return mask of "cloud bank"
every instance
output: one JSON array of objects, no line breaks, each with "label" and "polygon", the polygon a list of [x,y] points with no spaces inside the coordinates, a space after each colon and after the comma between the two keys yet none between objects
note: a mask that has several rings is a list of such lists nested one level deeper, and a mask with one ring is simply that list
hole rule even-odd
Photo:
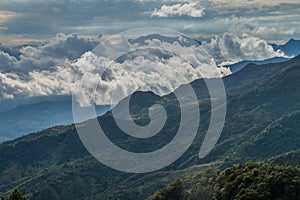
[{"label": "cloud bank", "polygon": [[[140,42],[129,42],[128,38],[122,37],[115,41],[102,42],[101,38],[96,37],[90,38],[81,37],[75,34],[66,35],[60,34],[46,43],[24,46],[15,53],[0,51],[0,99],[6,99],[10,98],[59,94],[70,95],[75,93],[81,105],[89,105],[93,100],[98,104],[111,104],[111,94],[117,91],[115,102],[137,90],[150,90],[160,95],[171,92],[180,85],[202,77],[214,77],[220,73],[226,75],[231,72],[226,68],[218,67],[219,73],[215,74],[212,69],[220,65],[238,62],[247,59],[260,60],[284,55],[280,52],[276,52],[266,41],[253,36],[230,33],[225,33],[199,45],[199,43],[190,41],[185,37],[178,37],[171,39],[158,35],[135,40]],[[94,92],[95,86],[97,86],[95,97]],[[11,54],[20,55],[16,57]]]}]

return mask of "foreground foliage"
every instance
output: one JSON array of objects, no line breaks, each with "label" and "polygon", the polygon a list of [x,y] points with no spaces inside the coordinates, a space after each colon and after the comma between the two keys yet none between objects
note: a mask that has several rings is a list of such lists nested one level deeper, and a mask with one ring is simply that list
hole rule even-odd
[{"label": "foreground foliage", "polygon": [[217,183],[217,188],[215,194],[216,199],[224,200],[237,199],[251,199],[255,200],[278,199],[298,199],[300,195],[300,169],[296,168],[276,165],[272,165],[264,163],[256,163],[250,162],[243,165],[235,165],[232,167],[227,169],[219,175],[216,181]]},{"label": "foreground foliage", "polygon": [[6,197],[0,197],[0,200],[26,200],[26,198],[21,194],[17,188],[15,188],[11,193],[9,196],[10,197],[4,198]]},{"label": "foreground foliage", "polygon": [[227,169],[220,173],[210,170],[201,173],[195,176],[191,176],[186,178],[177,180],[165,188],[157,192],[147,200],[174,200],[178,199],[191,200],[207,199],[228,200],[238,199],[241,200],[270,200],[283,199],[290,200],[299,199],[300,193],[300,169],[289,166],[282,166],[263,163],[249,162],[243,165],[235,165]]}]

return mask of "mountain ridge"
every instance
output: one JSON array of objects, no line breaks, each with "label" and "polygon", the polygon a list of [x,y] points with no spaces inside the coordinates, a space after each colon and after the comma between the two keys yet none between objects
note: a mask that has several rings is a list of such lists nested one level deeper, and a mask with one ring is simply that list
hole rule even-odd
[{"label": "mountain ridge", "polygon": [[[204,165],[211,166],[215,163],[218,169],[223,169],[235,163],[244,162],[242,150],[250,146],[245,142],[259,134],[273,122],[290,113],[300,110],[297,95],[300,94],[298,85],[300,81],[300,63],[299,58],[281,64],[282,71],[278,74],[277,68],[263,75],[264,71],[253,70],[261,76],[260,81],[245,87],[239,85],[227,91],[228,101],[228,112],[224,129],[218,143],[210,154],[204,159],[198,159],[199,149],[209,123],[210,113],[210,100],[198,92],[202,122],[195,140],[187,152],[177,161],[164,169],[144,175],[125,174],[109,168],[100,163],[91,156],[83,146],[78,137],[74,126],[66,126],[56,127],[26,136],[10,142],[6,142],[0,145],[0,182],[4,184],[0,185],[0,191],[5,192],[11,187],[18,186],[28,198],[40,200],[46,197],[52,199],[73,199],[77,197],[81,199],[92,199],[112,197],[116,199],[129,199],[136,198],[141,199],[149,197],[154,192],[181,176],[172,176],[172,171],[183,170],[193,166],[199,166]],[[104,128],[108,136],[121,147],[125,147],[136,142],[129,137],[125,137],[113,122],[110,112],[99,118],[100,124],[106,124]],[[165,127],[163,134],[151,141],[143,141],[140,151],[151,150],[158,141],[163,144],[169,141],[168,137],[172,137],[176,131],[175,125],[171,123]],[[167,111],[172,112],[171,119],[176,123],[180,115],[176,109],[178,105],[173,95],[169,95],[152,100],[167,106]],[[135,115],[140,116],[141,122],[145,122],[148,118],[143,114],[147,112],[147,108],[152,102],[143,102],[143,92],[138,92],[138,98],[133,99],[133,111],[139,111]],[[190,84],[196,89],[203,89],[203,80],[197,80]],[[296,141],[290,138],[288,146],[292,148],[287,150],[293,151],[292,146]],[[170,173],[167,179],[158,175],[163,172]],[[263,160],[270,159],[267,155],[263,155],[256,160]],[[248,74],[246,70],[239,72]],[[272,93],[277,90],[278,95]],[[125,185],[129,180],[133,182]],[[255,157],[247,155],[250,159]],[[289,102],[287,108],[285,102]],[[289,86],[288,91],[285,84]]]}]

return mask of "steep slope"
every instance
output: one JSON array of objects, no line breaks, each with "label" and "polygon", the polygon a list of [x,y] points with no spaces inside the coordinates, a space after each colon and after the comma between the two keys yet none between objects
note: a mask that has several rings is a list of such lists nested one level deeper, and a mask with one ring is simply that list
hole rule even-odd
[{"label": "steep slope", "polygon": [[161,188],[178,178],[181,178],[190,174],[196,173],[204,169],[212,167],[217,167],[221,163],[216,163],[209,165],[201,165],[183,170],[175,171],[162,171],[151,173],[146,175],[140,174],[128,174],[119,172],[105,166],[89,155],[76,134],[73,126],[62,126],[49,129],[39,133],[31,134],[11,142],[4,143],[0,147],[0,152],[1,160],[0,167],[1,177],[0,191],[3,193],[18,185],[22,192],[29,199],[77,199],[132,199],[136,197],[143,198],[150,196],[152,192]]},{"label": "steep slope", "polygon": [[262,83],[265,81],[291,67],[298,66],[300,66],[300,55],[297,56],[287,61],[277,63],[259,64],[250,64],[246,67],[243,69],[229,76],[224,77],[224,83],[226,87],[227,91],[234,89],[240,88],[247,89]]},{"label": "steep slope", "polygon": [[[225,160],[230,165],[235,162],[240,162],[246,159],[252,159],[261,160],[275,155],[268,155],[263,152],[256,152],[256,154],[251,154],[252,148],[248,149],[245,155],[245,151],[241,153],[241,149],[247,149],[246,146],[251,145],[251,140],[254,138],[259,138],[262,133],[275,122],[279,120],[280,124],[278,127],[284,126],[285,116],[294,118],[294,125],[295,131],[287,138],[289,144],[286,151],[294,150],[299,144],[296,138],[298,137],[299,131],[296,125],[299,120],[299,116],[296,111],[300,110],[300,104],[299,100],[300,92],[300,67],[291,67],[282,73],[274,77],[262,84],[247,92],[242,93],[228,101],[228,109],[226,123],[218,145],[214,149],[206,159],[206,161],[224,158],[227,154]],[[273,145],[276,140],[271,137],[266,137],[261,140],[265,143],[259,145],[269,144],[266,146],[260,148],[267,148]],[[244,158],[248,153],[250,156]],[[275,127],[274,131],[279,131]],[[295,112],[295,114],[290,114]]]},{"label": "steep slope", "polygon": [[279,155],[285,152],[289,152],[293,150],[296,150],[300,148],[300,122],[299,124],[300,118],[300,111],[296,111],[289,114],[285,115],[279,119],[273,122],[267,127],[257,135],[253,137],[246,142],[243,143],[236,148],[239,151],[235,152],[241,157],[242,155],[244,160],[252,159],[253,160],[259,160],[262,156],[267,157],[271,157]]},{"label": "steep slope", "polygon": [[265,200],[282,199],[299,199],[300,181],[299,177],[300,173],[300,169],[287,166],[280,166],[272,164],[248,162],[243,165],[235,165],[221,172],[210,170],[205,171],[198,174],[179,179],[173,182],[166,187],[154,193],[148,200],[186,199],[193,200],[208,200],[213,199],[222,200],[245,199]]},{"label": "steep slope", "polygon": [[[244,162],[244,154],[248,159],[265,160],[274,154],[260,154],[252,155],[242,150],[249,146],[246,142],[253,141],[260,145],[275,145],[273,136],[260,138],[264,130],[273,130],[272,134],[277,134],[277,128],[284,126],[291,126],[285,124],[290,116],[297,121],[298,117],[297,111],[300,110],[299,100],[300,68],[298,58],[291,61],[291,67],[288,62],[277,66],[281,71],[276,70],[275,76],[269,69],[259,70],[253,70],[251,74],[245,73],[246,81],[257,72],[258,82],[243,87],[242,77],[232,76],[233,81],[228,76],[225,81],[231,82],[240,81],[239,87],[233,87],[228,92],[228,110],[225,127],[218,144],[208,156],[203,159],[198,158],[199,148],[206,133],[210,117],[210,102],[206,97],[202,98],[201,92],[204,88],[201,80],[191,83],[198,92],[201,114],[201,124],[197,137],[187,152],[177,161],[168,167],[156,172],[138,175],[122,173],[109,168],[103,165],[90,156],[81,143],[73,126],[65,126],[57,127],[23,137],[19,139],[0,145],[0,192],[4,192],[15,186],[19,186],[22,192],[32,199],[83,199],[127,199],[143,199],[173,180],[195,172],[191,170],[185,171],[189,166],[200,165],[196,171],[202,170],[204,166],[215,166],[219,168],[224,168],[235,163]],[[180,120],[180,114],[178,102],[172,94],[161,98],[151,93],[137,92],[131,100],[132,113],[138,124],[147,124],[148,119],[148,107],[154,103],[160,103],[165,106],[170,118],[164,128],[158,135],[147,140],[135,139],[123,133],[116,125],[110,113],[100,117],[99,121],[108,137],[116,144],[125,149],[137,152],[146,152],[160,148],[169,142],[174,136]],[[299,149],[297,140],[298,126],[292,126],[296,129],[284,140],[290,146],[283,151]],[[246,68],[238,73],[247,72]],[[243,143],[245,148],[240,148]]]}]

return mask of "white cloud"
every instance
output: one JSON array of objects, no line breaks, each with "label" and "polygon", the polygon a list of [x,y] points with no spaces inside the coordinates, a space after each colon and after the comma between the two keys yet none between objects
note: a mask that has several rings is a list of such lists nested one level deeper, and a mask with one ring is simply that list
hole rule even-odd
[{"label": "white cloud", "polygon": [[[58,65],[68,66],[71,60],[78,58],[85,52],[93,49],[99,42],[99,38],[94,38],[92,39],[80,37],[75,34],[66,35],[62,34],[58,34],[57,36],[45,44],[35,44],[31,46],[25,46],[19,50],[21,54],[20,58],[18,59],[0,50],[0,98],[9,98],[18,97],[35,96],[55,94],[70,94],[69,89],[64,89],[66,85],[62,86],[63,82],[61,83],[56,81],[56,77],[61,77],[63,71]],[[63,78],[67,80],[67,77]]]},{"label": "white cloud", "polygon": [[[76,94],[81,105],[87,105],[91,102],[94,88],[98,84],[96,99],[97,104],[108,104],[113,91],[119,91],[120,95],[117,100],[130,94],[137,89],[151,90],[161,95],[170,92],[180,85],[202,77],[212,77],[217,76],[211,68],[216,68],[216,64],[232,63],[247,59],[264,59],[282,55],[281,53],[275,52],[264,40],[248,35],[239,35],[232,33],[226,33],[221,36],[217,36],[209,42],[204,42],[202,46],[192,45],[181,45],[189,43],[185,37],[179,37],[175,40],[146,39],[144,44],[132,44],[125,38],[110,42],[106,42],[99,46],[97,55],[90,52],[99,42],[99,38],[89,39],[83,38],[73,34],[67,36],[60,34],[45,44],[36,46],[28,46],[21,49],[22,54],[18,60],[4,52],[0,52],[0,98],[8,98],[57,94]],[[113,60],[117,52],[121,54],[130,52],[125,59],[118,61]],[[226,74],[231,73],[224,68],[218,69]],[[137,48],[142,49],[136,52],[132,50]],[[156,48],[161,51],[149,51]],[[164,56],[166,54],[171,56]]]},{"label": "white cloud", "polygon": [[9,54],[2,51],[0,51],[0,71],[7,70],[5,69],[13,68],[16,63],[17,63],[17,59],[14,57],[9,55]]},{"label": "white cloud", "polygon": [[18,60],[11,58],[4,59],[3,54],[0,62],[5,63],[7,59],[10,59],[11,64],[2,64],[2,68],[5,67],[5,71],[18,71],[18,73],[26,73],[31,72],[35,70],[39,71],[45,69],[50,69],[50,68],[63,63],[69,60],[73,60],[80,57],[83,53],[92,49],[99,44],[99,39],[97,38],[90,39],[90,38],[79,37],[77,34],[63,35],[65,34],[57,34],[55,38],[53,38],[45,44],[39,44],[32,46],[25,46],[19,50],[21,54],[20,59]]},{"label": "white cloud", "polygon": [[198,3],[196,2],[191,2],[189,3],[184,3],[182,4],[180,3],[172,5],[162,5],[160,9],[156,9],[152,12],[151,17],[164,17],[181,16],[186,15],[184,16],[197,17],[201,17],[205,14],[204,12],[205,8]]},{"label": "white cloud", "polygon": [[209,42],[204,42],[203,45],[206,50],[211,54],[212,54],[217,63],[221,65],[231,64],[239,62],[243,60],[264,60],[270,58],[277,57],[281,57],[285,54],[279,51],[276,52],[265,40],[252,36],[245,34],[239,35],[232,33],[225,33],[220,36],[217,36]]}]

